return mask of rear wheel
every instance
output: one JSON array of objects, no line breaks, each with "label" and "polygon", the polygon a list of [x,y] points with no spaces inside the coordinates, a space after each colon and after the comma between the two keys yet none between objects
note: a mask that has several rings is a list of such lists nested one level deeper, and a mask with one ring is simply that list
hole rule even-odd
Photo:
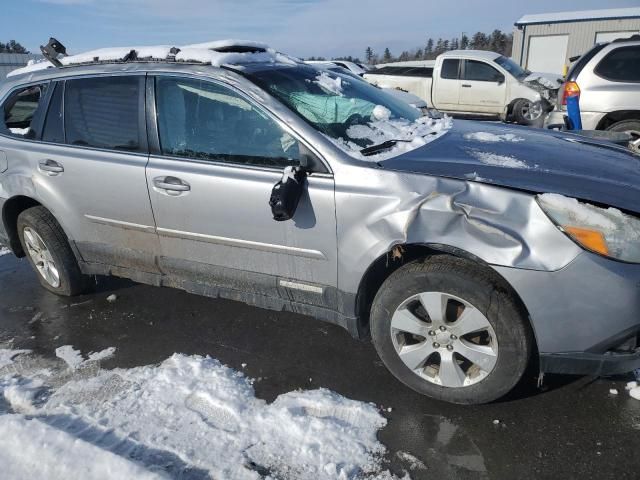
[{"label": "rear wheel", "polygon": [[630,131],[640,132],[640,119],[636,120],[637,119],[632,119],[628,120],[624,120],[614,123],[605,129],[609,131],[622,132],[632,132]]},{"label": "rear wheel", "polygon": [[401,381],[419,393],[452,403],[469,404],[485,403],[501,397],[510,391],[520,380],[528,364],[532,347],[532,336],[527,319],[515,298],[499,280],[470,261],[448,256],[440,256],[409,264],[394,272],[382,285],[372,305],[371,328],[375,348],[388,369]]},{"label": "rear wheel", "polygon": [[26,210],[18,216],[17,227],[21,244],[28,260],[38,275],[39,280],[42,286],[53,293],[63,296],[73,296],[89,290],[93,284],[93,277],[82,274],[64,232],[51,213],[45,207],[37,206]]}]

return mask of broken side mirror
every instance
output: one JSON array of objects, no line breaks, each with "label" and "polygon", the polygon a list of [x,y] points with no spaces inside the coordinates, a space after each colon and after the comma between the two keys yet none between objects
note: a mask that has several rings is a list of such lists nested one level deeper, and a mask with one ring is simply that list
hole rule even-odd
[{"label": "broken side mirror", "polygon": [[274,220],[279,221],[285,221],[293,218],[303,193],[308,171],[303,166],[287,166],[284,170],[282,178],[273,188],[269,202]]}]

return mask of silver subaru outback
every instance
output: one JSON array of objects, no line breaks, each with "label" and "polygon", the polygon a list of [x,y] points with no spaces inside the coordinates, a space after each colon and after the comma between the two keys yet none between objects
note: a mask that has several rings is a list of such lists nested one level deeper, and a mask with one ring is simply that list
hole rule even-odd
[{"label": "silver subaru outback", "polygon": [[429,117],[376,88],[335,72],[321,71],[257,43],[216,42],[176,48],[105,49],[69,57],[49,52],[50,65],[41,62],[16,72],[0,86],[0,100],[4,114],[0,127],[0,241],[32,264],[43,287],[58,295],[75,295],[90,289],[95,275],[113,275],[208,296],[234,299],[270,309],[296,311],[342,326],[357,338],[371,338],[383,362],[402,383],[423,394],[450,402],[469,404],[492,401],[512,390],[530,365],[540,372],[599,375],[627,372],[640,366],[640,157],[616,146],[566,133]]}]

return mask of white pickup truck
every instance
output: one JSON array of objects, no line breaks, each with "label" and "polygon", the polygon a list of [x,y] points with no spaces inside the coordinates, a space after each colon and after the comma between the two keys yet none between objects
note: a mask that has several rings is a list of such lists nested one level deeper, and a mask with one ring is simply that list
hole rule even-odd
[{"label": "white pickup truck", "polygon": [[563,79],[553,74],[532,73],[524,69],[510,59],[495,52],[472,50],[454,50],[442,54],[432,61],[399,62],[379,65],[378,68],[364,74],[364,78],[371,83],[384,88],[395,88],[410,92],[427,101],[430,107],[455,115],[488,116],[527,125],[540,124],[544,114],[552,110]]}]

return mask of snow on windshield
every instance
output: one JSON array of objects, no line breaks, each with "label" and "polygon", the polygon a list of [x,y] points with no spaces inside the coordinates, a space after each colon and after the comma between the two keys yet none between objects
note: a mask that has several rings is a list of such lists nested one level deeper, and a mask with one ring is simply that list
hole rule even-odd
[{"label": "snow on windshield", "polygon": [[313,82],[319,85],[326,90],[334,94],[342,96],[343,94],[342,82],[342,78],[338,76],[331,77],[327,72],[321,72],[316,78]]},{"label": "snow on windshield", "polygon": [[271,403],[256,397],[252,380],[212,358],[175,354],[158,365],[100,370],[98,359],[90,363],[92,357],[69,346],[56,352],[63,360],[47,358],[21,350],[0,350],[0,455],[5,478],[44,478],[54,480],[72,478],[208,478],[257,479],[269,471],[269,478],[310,479],[395,478],[381,466],[385,448],[377,439],[377,433],[387,422],[376,406],[347,398],[325,389],[299,390],[281,394]]},{"label": "snow on windshield", "polygon": [[[403,119],[389,119],[389,112],[385,107],[377,106],[372,113],[373,120],[365,124],[354,125],[349,127],[346,132],[347,138],[330,139],[337,145],[352,156],[359,159],[374,162],[381,161],[418,148],[439,138],[448,132],[452,128],[453,122],[451,118],[447,116],[437,119],[424,116],[419,118],[413,122]],[[361,153],[363,147],[352,140],[364,140],[372,145],[376,145],[393,140],[398,142],[390,148],[373,155],[366,156]]]}]

